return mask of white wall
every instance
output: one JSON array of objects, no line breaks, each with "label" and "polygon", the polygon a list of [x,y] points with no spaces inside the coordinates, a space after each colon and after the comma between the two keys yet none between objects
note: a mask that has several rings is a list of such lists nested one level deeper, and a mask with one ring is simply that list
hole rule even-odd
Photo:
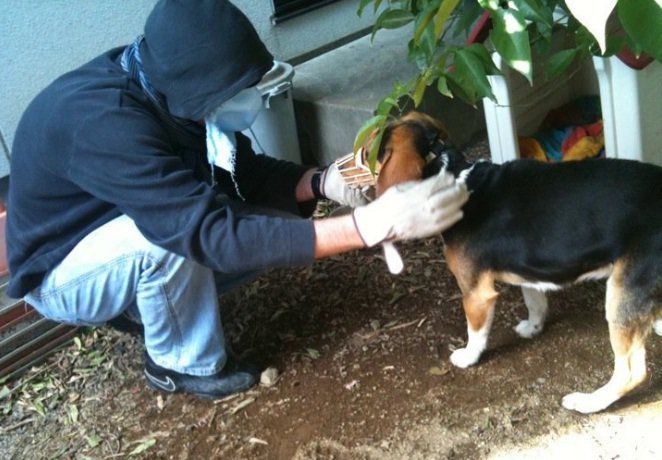
[{"label": "white wall", "polygon": [[[112,47],[129,43],[142,31],[145,19],[157,0],[0,0],[0,127],[0,131],[10,149],[15,130],[22,112],[36,94],[56,77]],[[367,14],[359,19],[356,14],[358,0],[343,0],[274,26],[271,22],[272,4],[270,0],[233,0],[249,17],[273,54],[280,60],[288,60],[319,48],[369,26],[373,18]],[[0,177],[9,174],[8,163],[0,151]]]}]

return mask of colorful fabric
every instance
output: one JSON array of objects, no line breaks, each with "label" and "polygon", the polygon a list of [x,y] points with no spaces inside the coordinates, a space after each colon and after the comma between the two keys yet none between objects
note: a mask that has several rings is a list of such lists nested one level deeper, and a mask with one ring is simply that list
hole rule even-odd
[{"label": "colorful fabric", "polygon": [[541,125],[541,129],[531,137],[520,137],[518,141],[521,157],[550,162],[568,161],[596,157],[604,155],[604,145],[603,126],[598,96],[590,96],[577,99],[557,109],[551,110]]}]

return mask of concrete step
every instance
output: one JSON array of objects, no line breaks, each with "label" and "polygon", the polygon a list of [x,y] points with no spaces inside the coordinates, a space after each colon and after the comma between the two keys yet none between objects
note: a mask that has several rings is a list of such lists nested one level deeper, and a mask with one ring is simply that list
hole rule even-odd
[{"label": "concrete step", "polygon": [[[379,101],[391,92],[396,81],[404,83],[416,74],[414,65],[407,61],[407,44],[412,32],[408,28],[378,31],[373,43],[368,35],[296,66],[292,92],[303,163],[325,165],[351,150],[357,131],[372,115]],[[446,124],[454,143],[463,145],[486,132],[482,106],[474,108],[460,101],[441,96],[435,90],[429,90],[419,109],[439,119]]]}]

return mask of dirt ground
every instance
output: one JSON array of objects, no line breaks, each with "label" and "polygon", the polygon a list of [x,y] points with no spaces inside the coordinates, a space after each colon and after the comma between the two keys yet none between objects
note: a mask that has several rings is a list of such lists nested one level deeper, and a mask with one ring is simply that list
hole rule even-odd
[{"label": "dirt ground", "polygon": [[586,416],[570,412],[559,406],[563,394],[594,389],[608,380],[613,366],[603,308],[604,283],[590,282],[550,295],[551,314],[544,333],[532,341],[519,338],[511,328],[526,314],[519,290],[503,285],[488,350],[478,365],[464,371],[449,364],[450,351],[465,344],[465,326],[456,284],[445,266],[439,238],[401,246],[407,271],[397,277],[389,274],[378,250],[356,252],[326,260],[308,269],[272,271],[221,299],[226,329],[235,350],[281,373],[274,386],[260,386],[244,394],[215,403],[184,395],[162,395],[146,388],[142,374],[142,343],[131,336],[103,328],[86,332],[80,339],[16,381],[0,384],[0,457],[15,459],[48,458],[236,458],[240,459],[561,458],[662,458],[662,338],[651,333],[648,342],[649,383],[604,413]]}]

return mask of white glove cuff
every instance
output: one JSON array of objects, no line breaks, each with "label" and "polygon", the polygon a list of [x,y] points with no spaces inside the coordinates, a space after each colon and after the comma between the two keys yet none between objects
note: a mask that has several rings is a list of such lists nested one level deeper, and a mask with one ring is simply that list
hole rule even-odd
[{"label": "white glove cuff", "polygon": [[366,247],[372,247],[384,241],[387,237],[390,229],[376,221],[375,223],[368,206],[364,206],[353,209],[352,213],[353,221],[358,233]]}]

